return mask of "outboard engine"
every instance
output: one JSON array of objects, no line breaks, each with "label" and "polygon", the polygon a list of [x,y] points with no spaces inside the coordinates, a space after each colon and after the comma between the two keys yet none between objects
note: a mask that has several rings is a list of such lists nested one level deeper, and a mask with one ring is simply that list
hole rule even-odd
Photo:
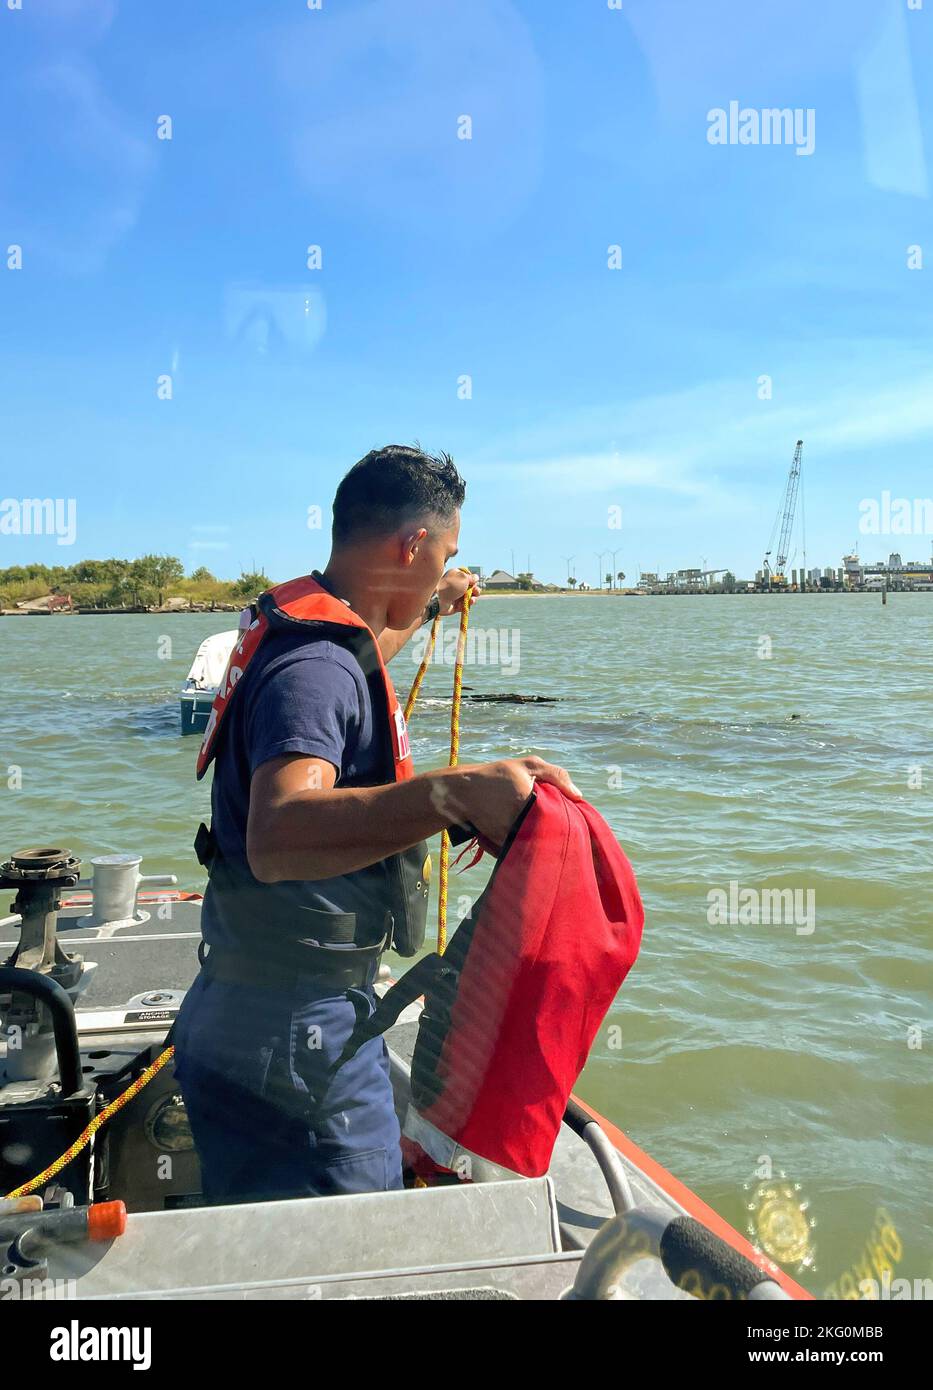
[{"label": "outboard engine", "polygon": [[[76,886],[81,862],[65,848],[36,848],[19,852],[0,867],[0,889],[16,890],[11,910],[21,918],[20,942],[0,969],[0,1197],[36,1176],[70,1146],[94,1116],[98,1093],[96,1085],[84,1082],[73,1004],[95,967],[63,949],[57,937],[57,918],[63,891]],[[90,1201],[92,1150],[90,1145],[64,1171],[61,1182],[80,1204]]]}]

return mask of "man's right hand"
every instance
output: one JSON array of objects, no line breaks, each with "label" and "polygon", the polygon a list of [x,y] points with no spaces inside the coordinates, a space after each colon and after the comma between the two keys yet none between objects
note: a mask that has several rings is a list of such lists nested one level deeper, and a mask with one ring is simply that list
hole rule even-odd
[{"label": "man's right hand", "polygon": [[458,769],[462,776],[452,778],[448,785],[459,816],[474,826],[482,838],[498,848],[504,843],[513,824],[529,797],[536,781],[552,784],[571,800],[578,801],[584,799],[565,770],[534,755]]},{"label": "man's right hand", "polygon": [[264,884],[296,880],[321,880],[356,871],[406,849],[447,826],[470,823],[477,831],[486,847],[498,852],[537,781],[552,783],[573,801],[583,799],[565,770],[533,756],[476,765],[439,769],[400,782],[370,787],[342,788],[337,781],[337,768],[318,758],[292,754],[273,758],[258,767],[251,778],[247,842],[248,862],[255,877]]}]

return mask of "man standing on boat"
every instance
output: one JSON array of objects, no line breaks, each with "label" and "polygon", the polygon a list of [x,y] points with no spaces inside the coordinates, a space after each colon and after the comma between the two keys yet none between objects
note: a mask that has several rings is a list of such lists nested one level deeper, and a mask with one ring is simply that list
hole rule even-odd
[{"label": "man standing on boat", "polygon": [[337,1065],[354,1025],[374,1009],[373,986],[383,949],[414,955],[424,937],[429,867],[425,837],[454,826],[471,826],[494,845],[501,845],[538,778],[580,799],[566,772],[533,757],[414,774],[405,721],[385,665],[425,621],[460,610],[478,577],[444,567],[456,555],[465,484],[449,458],[394,445],[364,456],[343,479],[335,496],[332,554],[325,570],[276,587],[262,596],[238,642],[212,712],[199,759],[199,777],[214,759],[211,830],[200,833],[197,852],[210,871],[202,914],[203,968],[184,1001],[175,1029],[176,1069],[201,1163],[204,1196],[218,1202],[383,1190],[402,1186],[400,1140],[384,1040],[371,1038],[349,1060]]}]

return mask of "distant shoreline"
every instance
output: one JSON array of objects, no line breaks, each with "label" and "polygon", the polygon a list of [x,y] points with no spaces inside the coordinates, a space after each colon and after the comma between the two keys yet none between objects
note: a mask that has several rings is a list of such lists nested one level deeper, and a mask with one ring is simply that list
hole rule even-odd
[{"label": "distant shoreline", "polygon": [[[785,597],[790,598],[840,596],[862,597],[881,596],[883,591],[879,589],[847,589],[792,591],[775,590],[737,590],[730,593],[694,591],[673,592],[623,591],[560,591],[543,594],[515,592],[481,594],[481,599],[499,599],[526,598],[530,599],[610,597],[647,599],[654,598],[686,598],[705,599],[714,598]],[[901,596],[907,593],[933,593],[933,590],[915,589],[895,590],[888,590],[889,596]]]},{"label": "distant shoreline", "polygon": [[[571,598],[576,599],[601,598],[692,598],[696,599],[723,598],[745,598],[762,596],[791,598],[842,595],[854,597],[880,597],[884,592],[879,589],[845,589],[797,591],[775,590],[737,590],[732,593],[692,591],[662,593],[632,590],[605,590],[554,590],[544,593],[517,590],[480,594],[478,601],[510,599],[530,599]],[[237,607],[152,609],[135,608],[119,609],[59,609],[55,610],[33,609],[0,609],[0,617],[148,616],[152,617],[232,615],[241,612],[245,604]],[[914,589],[896,590],[888,590],[890,595],[899,597],[909,593],[929,593],[933,590]]]}]

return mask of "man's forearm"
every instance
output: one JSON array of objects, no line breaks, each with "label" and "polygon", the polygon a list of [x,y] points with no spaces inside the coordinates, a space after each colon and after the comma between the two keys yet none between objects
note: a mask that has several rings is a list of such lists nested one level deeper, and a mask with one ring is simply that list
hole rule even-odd
[{"label": "man's forearm", "polygon": [[475,769],[469,766],[424,773],[410,780],[377,787],[309,791],[263,808],[261,820],[255,823],[251,814],[246,846],[251,868],[256,878],[269,883],[290,880],[321,880],[358,870],[411,846],[445,828],[467,820],[466,799]]},{"label": "man's forearm", "polygon": [[423,614],[405,630],[399,630],[386,628],[379,635],[377,640],[384,660],[387,664],[424,624],[425,619]]}]

